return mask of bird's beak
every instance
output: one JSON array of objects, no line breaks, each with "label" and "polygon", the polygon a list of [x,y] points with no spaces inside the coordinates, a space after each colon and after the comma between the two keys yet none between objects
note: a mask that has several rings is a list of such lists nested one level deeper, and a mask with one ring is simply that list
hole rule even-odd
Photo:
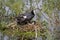
[{"label": "bird's beak", "polygon": [[23,18],[27,18],[27,16],[23,16]]}]

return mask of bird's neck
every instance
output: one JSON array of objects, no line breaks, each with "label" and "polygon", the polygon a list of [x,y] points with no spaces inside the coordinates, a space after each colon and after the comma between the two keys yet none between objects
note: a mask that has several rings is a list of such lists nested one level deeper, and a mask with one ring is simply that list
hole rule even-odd
[{"label": "bird's neck", "polygon": [[34,12],[32,11],[31,12],[34,16]]}]

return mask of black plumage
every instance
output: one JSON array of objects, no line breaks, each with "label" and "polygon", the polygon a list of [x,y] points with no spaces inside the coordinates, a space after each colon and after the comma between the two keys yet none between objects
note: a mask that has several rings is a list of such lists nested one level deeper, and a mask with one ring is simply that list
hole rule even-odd
[{"label": "black plumage", "polygon": [[27,12],[23,14],[21,14],[16,17],[17,21],[17,23],[21,25],[29,23],[35,15],[33,11],[33,9],[31,12]]}]

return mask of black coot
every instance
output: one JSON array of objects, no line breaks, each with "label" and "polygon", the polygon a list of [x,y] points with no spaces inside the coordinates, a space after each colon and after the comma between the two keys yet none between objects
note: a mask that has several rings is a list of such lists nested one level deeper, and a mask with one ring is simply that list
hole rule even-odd
[{"label": "black coot", "polygon": [[17,21],[18,22],[16,23],[21,25],[29,23],[35,15],[33,11],[33,10],[30,12],[26,12],[28,13],[21,14],[16,17]]}]

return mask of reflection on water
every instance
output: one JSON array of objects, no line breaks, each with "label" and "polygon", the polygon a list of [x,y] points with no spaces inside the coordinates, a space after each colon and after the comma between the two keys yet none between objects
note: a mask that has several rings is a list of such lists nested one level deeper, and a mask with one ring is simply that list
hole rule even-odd
[{"label": "reflection on water", "polygon": [[[0,32],[0,40],[18,40],[18,37],[15,37],[4,35]],[[37,40],[42,40],[42,37],[38,37]],[[31,39],[34,40],[36,39]]]},{"label": "reflection on water", "polygon": [[17,40],[17,38],[15,37],[10,37],[6,35],[3,35],[0,31],[0,40]]},{"label": "reflection on water", "polygon": [[5,40],[9,40],[9,37],[5,35],[3,39]]}]

